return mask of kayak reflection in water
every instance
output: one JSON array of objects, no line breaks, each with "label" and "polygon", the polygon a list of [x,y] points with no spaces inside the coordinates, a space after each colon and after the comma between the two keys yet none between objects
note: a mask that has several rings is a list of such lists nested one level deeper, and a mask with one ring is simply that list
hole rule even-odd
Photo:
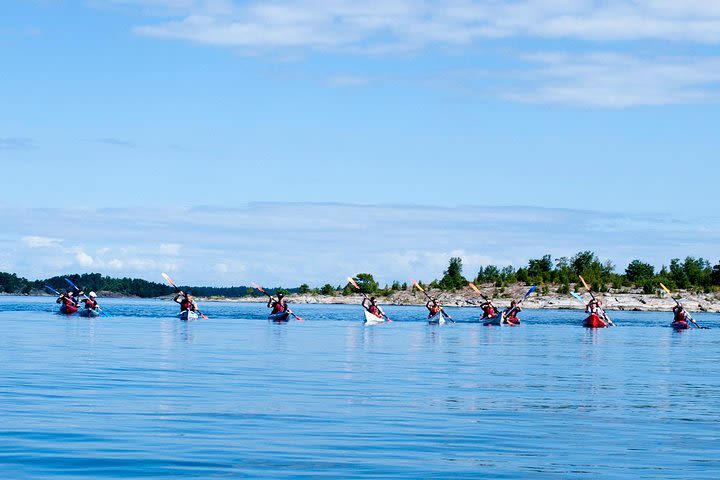
[{"label": "kayak reflection in water", "polygon": [[510,306],[504,313],[503,322],[508,324],[515,325],[519,325],[520,321],[516,314],[522,311],[522,307],[518,303],[516,300],[512,300]]},{"label": "kayak reflection in water", "polygon": [[362,306],[369,312],[379,318],[387,317],[383,311],[376,303],[376,299],[373,295],[372,297],[365,297],[362,302]]},{"label": "kayak reflection in water", "polygon": [[429,311],[428,318],[431,318],[441,312],[442,307],[441,306],[438,302],[436,298],[432,297],[430,298],[429,298],[426,304],[426,307]]},{"label": "kayak reflection in water", "polygon": [[173,299],[173,301],[180,304],[180,308],[181,312],[188,311],[193,312],[197,311],[197,305],[193,298],[190,292],[185,293],[181,289]]},{"label": "kayak reflection in water", "polygon": [[483,311],[483,315],[481,316],[481,320],[485,319],[494,318],[498,312],[497,308],[493,305],[492,300],[488,299],[483,303],[480,306]]}]

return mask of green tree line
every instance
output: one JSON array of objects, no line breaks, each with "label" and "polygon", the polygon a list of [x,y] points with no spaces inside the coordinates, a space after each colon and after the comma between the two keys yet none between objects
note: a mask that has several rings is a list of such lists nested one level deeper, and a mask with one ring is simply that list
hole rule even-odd
[{"label": "green tree line", "polygon": [[[548,285],[558,285],[558,293],[568,293],[581,274],[594,290],[602,292],[610,288],[619,289],[631,287],[642,288],[645,293],[656,293],[661,282],[672,289],[686,289],[708,293],[720,289],[720,262],[714,266],[706,259],[689,256],[682,260],[676,257],[657,271],[653,265],[636,259],[630,262],[621,274],[609,260],[601,261],[593,251],[582,251],[571,257],[554,258],[549,254],[528,261],[527,265],[521,267],[488,265],[481,267],[471,281],[480,284],[492,283],[499,287],[519,282],[527,284]],[[0,293],[25,294],[45,291],[44,286],[48,285],[60,291],[69,287],[63,278],[68,278],[85,291],[110,292],[122,295],[149,298],[173,294],[175,290],[166,284],[128,277],[116,278],[102,275],[98,273],[72,274],[39,280],[29,280],[12,273],[0,272]],[[459,290],[467,286],[468,280],[463,274],[462,258],[452,257],[441,278],[433,280],[428,284],[419,282],[424,287],[438,288],[445,291]],[[314,287],[305,283],[297,287],[289,288],[277,287],[265,289],[271,295],[279,292],[317,295],[349,295],[359,293],[350,283],[334,286],[330,284]],[[261,292],[246,286],[217,287],[199,286],[181,286],[180,288],[201,297],[228,297],[263,296]],[[362,293],[381,296],[408,289],[408,283],[398,281],[381,286],[370,273],[358,273],[354,278]]]}]

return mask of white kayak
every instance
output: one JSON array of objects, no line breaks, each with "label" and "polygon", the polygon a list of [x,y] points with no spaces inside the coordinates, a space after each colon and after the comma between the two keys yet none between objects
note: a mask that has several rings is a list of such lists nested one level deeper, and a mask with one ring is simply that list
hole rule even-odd
[{"label": "white kayak", "polygon": [[178,314],[178,317],[182,320],[194,320],[199,318],[199,317],[198,313],[194,311],[184,310]]},{"label": "white kayak", "polygon": [[367,324],[377,324],[384,323],[386,320],[382,317],[378,317],[377,315],[373,314],[366,310],[364,312],[365,316],[365,320],[364,323]]},{"label": "white kayak", "polygon": [[279,312],[281,313],[271,314],[267,317],[270,321],[278,323],[284,322],[288,322],[290,314],[287,312]]},{"label": "white kayak", "polygon": [[428,324],[435,325],[442,325],[446,323],[446,320],[442,312],[439,312],[434,315],[433,316],[428,318]]},{"label": "white kayak", "polygon": [[79,316],[84,317],[94,318],[99,316],[100,312],[98,310],[86,308],[80,311]]}]

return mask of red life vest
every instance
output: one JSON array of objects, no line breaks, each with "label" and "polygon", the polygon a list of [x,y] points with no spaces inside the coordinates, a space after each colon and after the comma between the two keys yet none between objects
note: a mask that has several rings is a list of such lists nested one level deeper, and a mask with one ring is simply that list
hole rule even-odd
[{"label": "red life vest", "polygon": [[681,309],[680,310],[676,310],[676,312],[674,316],[674,321],[677,322],[683,322],[687,321],[687,315],[685,311]]},{"label": "red life vest", "polygon": [[195,311],[195,307],[194,303],[189,301],[186,297],[184,297],[180,304],[181,311],[189,310],[190,311]]},{"label": "red life vest", "polygon": [[75,301],[71,298],[65,297],[63,300],[63,304],[66,306],[70,306],[75,307],[76,305]]},{"label": "red life vest", "polygon": [[285,304],[281,304],[280,302],[274,302],[272,305],[272,314],[280,313],[284,312],[286,308]]},{"label": "red life vest", "polygon": [[97,308],[98,304],[94,299],[91,299],[89,298],[84,300],[85,308],[89,309],[93,309]]},{"label": "red life vest", "polygon": [[429,306],[430,315],[433,316],[440,312],[441,308],[442,307],[436,306],[431,306],[430,308]]},{"label": "red life vest", "polygon": [[379,310],[377,306],[372,304],[368,307],[368,311],[373,314],[379,317],[381,316],[379,312]]},{"label": "red life vest", "polygon": [[484,316],[487,318],[494,317],[495,315],[495,311],[494,307],[487,305],[489,306],[483,307]]}]

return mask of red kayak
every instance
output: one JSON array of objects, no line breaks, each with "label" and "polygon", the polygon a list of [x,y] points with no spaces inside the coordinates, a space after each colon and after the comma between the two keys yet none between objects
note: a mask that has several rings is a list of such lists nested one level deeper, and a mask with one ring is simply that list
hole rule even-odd
[{"label": "red kayak", "polygon": [[584,320],[583,326],[587,328],[604,328],[609,325],[601,319],[597,314],[593,313]]},{"label": "red kayak", "polygon": [[676,330],[682,330],[689,329],[690,327],[689,323],[686,321],[674,321],[671,323],[671,327]]},{"label": "red kayak", "polygon": [[60,313],[64,314],[69,315],[76,313],[78,311],[78,307],[77,307],[73,305],[62,305],[60,308]]}]

